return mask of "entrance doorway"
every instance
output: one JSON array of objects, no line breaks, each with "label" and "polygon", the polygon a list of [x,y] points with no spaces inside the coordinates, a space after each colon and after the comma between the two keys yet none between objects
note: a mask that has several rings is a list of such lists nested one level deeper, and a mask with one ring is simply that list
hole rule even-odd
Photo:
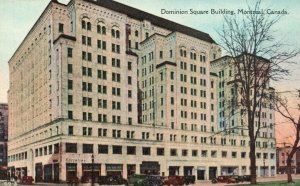
[{"label": "entrance doorway", "polygon": [[184,166],[184,176],[188,176],[193,175],[193,166]]},{"label": "entrance doorway", "polygon": [[38,182],[42,182],[43,180],[43,168],[42,163],[36,163],[35,166],[35,174],[36,172],[35,181]]},{"label": "entrance doorway", "polygon": [[140,173],[143,174],[158,175],[160,174],[160,166],[158,162],[147,161],[143,161],[141,165],[140,163]]},{"label": "entrance doorway", "polygon": [[179,175],[179,166],[169,166],[169,176],[172,176]]},{"label": "entrance doorway", "polygon": [[209,167],[209,180],[210,180],[217,177],[217,167]]},{"label": "entrance doorway", "polygon": [[54,165],[53,163],[54,176],[53,181],[57,183],[58,181],[59,183],[59,165],[60,164],[56,163]]},{"label": "entrance doorway", "polygon": [[201,169],[202,170],[197,170],[197,180],[205,180],[205,170]]}]

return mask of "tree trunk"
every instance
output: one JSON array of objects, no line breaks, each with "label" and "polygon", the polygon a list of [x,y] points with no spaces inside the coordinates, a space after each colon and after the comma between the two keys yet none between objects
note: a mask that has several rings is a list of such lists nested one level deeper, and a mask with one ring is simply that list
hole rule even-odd
[{"label": "tree trunk", "polygon": [[288,183],[289,183],[293,182],[292,175],[292,169],[291,171],[292,167],[291,163],[292,157],[293,157],[291,153],[288,155],[287,162],[287,179]]},{"label": "tree trunk", "polygon": [[256,184],[256,160],[255,145],[255,140],[250,140],[250,170],[251,180],[251,184]]}]

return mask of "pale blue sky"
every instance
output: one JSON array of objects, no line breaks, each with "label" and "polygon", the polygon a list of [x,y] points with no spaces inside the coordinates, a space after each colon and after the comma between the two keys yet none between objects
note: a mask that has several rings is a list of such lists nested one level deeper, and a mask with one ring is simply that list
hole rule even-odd
[{"label": "pale blue sky", "polygon": [[[49,2],[49,0],[0,0],[0,15],[1,19],[0,24],[0,102],[7,102],[8,79],[8,61],[23,39]],[[192,9],[202,10],[219,9],[224,9],[236,10],[239,8],[245,8],[246,0],[165,0],[117,0],[120,2],[128,5],[171,20],[194,28],[209,33],[218,42],[218,36],[216,32],[222,24],[223,16],[221,15],[161,15],[161,9],[166,9],[170,10],[179,9],[185,10]],[[278,36],[286,40],[290,45],[300,46],[300,26],[299,22],[300,18],[300,0],[294,0],[284,1],[280,0],[263,0],[263,7],[269,7],[276,10],[282,10],[283,8],[289,12],[289,14],[283,17],[277,26]],[[281,82],[280,85],[284,84],[287,89],[292,90],[296,88],[300,89],[300,69],[298,64],[292,67],[293,72],[288,81]],[[70,0],[58,0],[61,2],[67,2]]]}]

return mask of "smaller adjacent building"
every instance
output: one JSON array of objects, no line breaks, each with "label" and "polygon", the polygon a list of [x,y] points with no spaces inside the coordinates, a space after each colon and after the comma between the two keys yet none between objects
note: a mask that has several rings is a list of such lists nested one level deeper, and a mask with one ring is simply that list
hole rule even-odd
[{"label": "smaller adjacent building", "polygon": [[7,163],[7,148],[8,130],[8,104],[4,103],[0,103],[0,180],[6,177]]},{"label": "smaller adjacent building", "polygon": [[[286,146],[282,147],[277,147],[277,174],[286,174],[287,172],[287,160],[288,156],[292,149],[292,147],[290,146]],[[300,151],[298,150],[294,155],[292,159],[292,172],[293,174],[298,173],[300,173]]]}]

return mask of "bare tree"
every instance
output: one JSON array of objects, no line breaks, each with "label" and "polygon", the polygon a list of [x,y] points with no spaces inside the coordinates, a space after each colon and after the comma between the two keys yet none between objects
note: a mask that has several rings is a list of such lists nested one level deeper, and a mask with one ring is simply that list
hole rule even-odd
[{"label": "bare tree", "polygon": [[287,181],[290,182],[288,183],[293,182],[292,175],[292,159],[295,154],[300,148],[299,144],[300,140],[300,114],[298,120],[293,116],[292,109],[289,109],[288,102],[286,98],[283,98],[278,95],[277,94],[276,99],[275,110],[283,117],[288,120],[288,121],[294,128],[296,133],[295,134],[293,143],[291,145],[291,150],[288,155],[287,160]]},{"label": "bare tree", "polygon": [[[248,11],[253,13],[240,17],[238,16],[225,16],[223,27],[219,32],[220,40],[221,40],[220,44],[232,58],[232,65],[235,71],[234,74],[237,87],[240,98],[237,103],[240,109],[242,109],[245,116],[245,125],[248,131],[250,151],[250,162],[251,184],[256,184],[256,142],[261,128],[260,123],[261,104],[268,93],[268,86],[271,79],[276,81],[286,76],[290,72],[282,66],[291,60],[294,57],[299,53],[295,50],[289,50],[288,47],[276,39],[273,28],[276,23],[280,20],[281,16],[263,13],[259,13],[263,10],[260,0],[259,0],[253,5],[248,5]],[[258,112],[258,126],[255,128],[255,119]]]}]

